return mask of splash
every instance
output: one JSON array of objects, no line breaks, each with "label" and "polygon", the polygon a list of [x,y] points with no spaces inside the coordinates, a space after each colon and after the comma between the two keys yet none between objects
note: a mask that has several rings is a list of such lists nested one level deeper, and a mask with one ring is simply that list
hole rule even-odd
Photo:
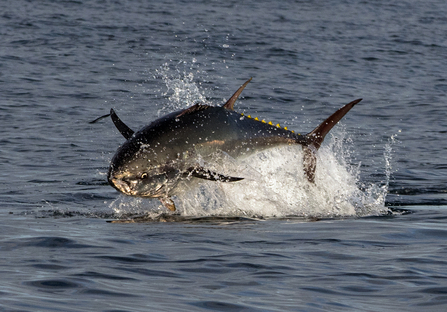
[{"label": "splash", "polygon": [[172,69],[166,64],[157,71],[157,72],[163,80],[167,88],[167,91],[163,93],[163,96],[168,98],[168,103],[158,111],[158,115],[160,116],[170,112],[188,107],[197,102],[204,103],[206,102],[206,97],[202,93],[198,86],[194,81],[194,71],[192,67],[189,72],[185,70],[181,71],[177,69]]},{"label": "splash", "polygon": [[[339,126],[318,152],[315,184],[310,184],[303,174],[301,146],[284,146],[263,151],[242,159],[235,159],[220,155],[216,162],[222,172],[236,172],[245,179],[234,183],[227,183],[193,179],[181,182],[177,196],[173,198],[176,203],[178,215],[189,217],[207,217],[211,216],[234,217],[286,217],[290,216],[301,217],[335,217],[379,215],[388,213],[385,203],[391,172],[391,154],[394,137],[384,149],[386,180],[384,185],[370,184],[365,186],[360,180],[360,166],[349,165],[353,142]],[[166,95],[170,102],[158,112],[162,114],[193,105],[196,101],[206,102],[206,98],[199,87],[194,81],[194,74],[186,71],[172,75],[170,69],[164,68],[159,71],[162,75],[168,90]],[[110,205],[117,215],[144,213],[154,215],[167,212],[156,199],[129,198],[121,196]]]},{"label": "splash", "polygon": [[[388,193],[389,185],[393,170],[392,165],[392,160],[393,146],[397,143],[397,134],[393,134],[388,140],[384,147],[383,158],[384,156],[385,166],[384,170],[385,176],[385,180],[380,183],[371,183],[367,185],[359,183],[365,194],[365,198],[370,199],[364,204],[369,205],[384,205],[386,197]],[[369,211],[365,211],[366,214]]]},{"label": "splash", "polygon": [[392,151],[393,151],[392,147],[397,143],[397,134],[393,134],[389,139],[388,142],[385,146],[385,149],[383,154],[385,161],[385,173],[386,177],[385,184],[383,187],[386,192],[387,192],[392,172]]},{"label": "splash", "polygon": [[[337,133],[318,152],[315,185],[310,184],[303,173],[301,146],[286,146],[269,149],[242,159],[219,158],[221,169],[227,172],[239,171],[246,179],[233,183],[226,183],[194,179],[182,182],[179,186],[179,192],[174,198],[178,209],[177,213],[184,217],[205,217],[214,216],[227,217],[272,218],[294,217],[315,218],[357,217],[388,214],[388,209],[385,204],[390,174],[384,185],[371,184],[366,186],[359,182],[360,167],[348,165],[346,160],[349,148],[347,140],[340,139],[345,133]],[[131,215],[146,214],[154,219],[161,213],[166,213],[166,209],[155,199],[132,198],[121,196],[110,205],[117,215]],[[387,163],[386,172],[391,173],[391,145],[386,145],[385,152]]]},{"label": "splash", "polygon": [[352,168],[348,166],[343,156],[346,152],[341,140],[333,140],[319,150],[317,162],[316,179],[314,185],[309,183],[303,173],[302,160],[302,148],[298,146],[286,146],[267,150],[250,156],[240,161],[241,166],[248,167],[253,171],[258,173],[255,179],[247,179],[234,183],[220,183],[205,181],[193,186],[184,183],[182,191],[178,196],[180,214],[188,216],[209,216],[207,215],[258,217],[286,217],[290,216],[307,218],[318,217],[336,217],[382,215],[388,211],[384,204],[386,191],[386,186],[377,191],[372,186],[363,192],[358,186],[358,167]]}]

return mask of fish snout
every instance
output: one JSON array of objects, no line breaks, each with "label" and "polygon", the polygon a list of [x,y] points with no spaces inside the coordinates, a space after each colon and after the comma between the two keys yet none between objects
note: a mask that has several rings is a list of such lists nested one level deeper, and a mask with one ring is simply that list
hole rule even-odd
[{"label": "fish snout", "polygon": [[119,191],[125,194],[129,195],[133,195],[133,191],[132,190],[130,181],[127,181],[122,179],[118,179],[113,177],[109,177],[109,179],[108,179],[110,184]]}]

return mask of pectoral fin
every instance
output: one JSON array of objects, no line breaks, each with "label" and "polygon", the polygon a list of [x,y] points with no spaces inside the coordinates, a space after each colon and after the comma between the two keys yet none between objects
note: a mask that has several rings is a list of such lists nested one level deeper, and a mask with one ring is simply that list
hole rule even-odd
[{"label": "pectoral fin", "polygon": [[95,123],[105,118],[110,116],[111,117],[113,122],[116,127],[125,138],[128,139],[134,134],[134,131],[131,129],[125,124],[121,120],[117,115],[113,109],[111,109],[109,114],[104,115],[95,119],[95,120],[88,122],[91,124]]},{"label": "pectoral fin", "polygon": [[101,120],[110,116],[110,112],[109,114],[104,115],[95,119],[95,120],[89,122],[89,124],[93,124]]},{"label": "pectoral fin", "polygon": [[168,197],[161,197],[159,199],[163,206],[172,211],[176,211],[176,208],[174,203],[172,199]]},{"label": "pectoral fin", "polygon": [[226,176],[201,167],[194,167],[196,168],[191,168],[187,171],[189,172],[191,176],[198,178],[214,181],[227,182],[234,182],[239,181],[244,179],[245,178]]},{"label": "pectoral fin", "polygon": [[121,120],[117,115],[113,109],[110,110],[110,115],[114,124],[116,127],[125,138],[128,139],[134,134],[134,131],[131,129],[125,124]]}]

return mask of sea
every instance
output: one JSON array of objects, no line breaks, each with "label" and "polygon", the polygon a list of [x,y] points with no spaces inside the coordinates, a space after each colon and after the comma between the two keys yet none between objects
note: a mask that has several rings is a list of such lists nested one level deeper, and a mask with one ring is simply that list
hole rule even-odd
[{"label": "sea", "polygon": [[[447,303],[447,3],[443,0],[416,1],[338,0],[233,1],[183,0],[14,0],[0,3],[0,311],[312,311],[446,311]],[[125,141],[109,117],[93,122],[113,109],[130,128],[137,130],[163,115],[198,103],[220,106],[250,77],[250,82],[235,105],[235,110],[306,134],[347,102],[363,98],[327,136],[318,154],[315,185],[310,184],[303,178],[301,146],[287,146],[268,149],[237,160],[223,156],[221,165],[243,174],[244,180],[232,183],[184,180],[173,198],[178,210],[171,213],[155,199],[126,197],[107,184],[107,170],[114,153]]]}]

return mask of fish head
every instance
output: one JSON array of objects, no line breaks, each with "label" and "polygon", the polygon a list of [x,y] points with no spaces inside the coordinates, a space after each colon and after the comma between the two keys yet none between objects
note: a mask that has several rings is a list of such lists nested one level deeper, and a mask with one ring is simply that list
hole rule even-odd
[{"label": "fish head", "polygon": [[180,170],[176,167],[174,162],[159,162],[157,157],[154,156],[154,150],[146,148],[140,144],[132,144],[128,141],[116,153],[111,162],[108,173],[108,182],[117,190],[127,195],[141,197],[149,197],[156,198],[169,196],[171,191],[177,184],[181,176]]}]

